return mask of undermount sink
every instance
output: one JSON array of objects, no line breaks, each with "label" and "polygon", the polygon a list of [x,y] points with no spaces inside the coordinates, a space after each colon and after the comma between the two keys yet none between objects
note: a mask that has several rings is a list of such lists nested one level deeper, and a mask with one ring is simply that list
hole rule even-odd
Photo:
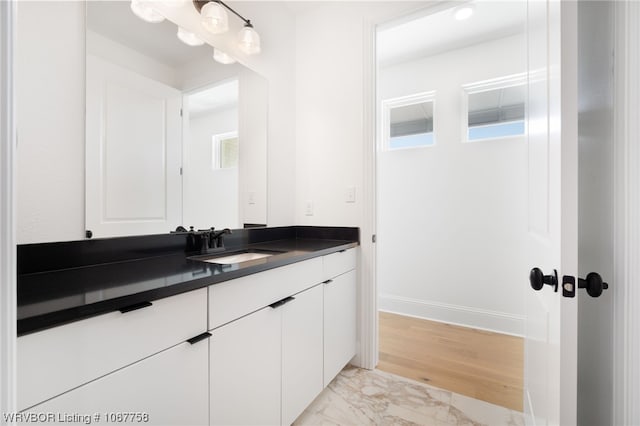
[{"label": "undermount sink", "polygon": [[246,250],[239,252],[231,253],[225,256],[224,255],[210,256],[198,256],[192,259],[209,263],[225,265],[236,264],[266,258],[281,253],[281,252],[262,250]]},{"label": "undermount sink", "polygon": [[252,260],[255,260],[272,256],[274,254],[260,253],[241,253],[228,256],[221,257],[204,260],[204,261],[209,263],[224,264],[231,264],[240,263]]}]

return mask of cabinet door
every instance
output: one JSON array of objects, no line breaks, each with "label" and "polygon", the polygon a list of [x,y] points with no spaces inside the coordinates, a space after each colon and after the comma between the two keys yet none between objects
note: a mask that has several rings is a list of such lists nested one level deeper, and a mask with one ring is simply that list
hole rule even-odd
[{"label": "cabinet door", "polygon": [[324,284],[324,385],[326,387],[356,353],[356,271],[352,270],[331,280]]},{"label": "cabinet door", "polygon": [[153,355],[206,331],[207,313],[207,288],[202,288],[182,294],[153,301],[152,306],[124,313],[116,311],[20,337],[17,341],[18,409],[23,410]]},{"label": "cabinet door", "polygon": [[295,299],[283,306],[282,313],[282,424],[287,425],[292,423],[323,389],[323,324],[322,320],[323,310],[323,286],[319,285],[293,296]]},{"label": "cabinet door", "polygon": [[211,331],[210,346],[210,417],[212,425],[280,425],[281,393],[281,310],[267,307],[258,311]]},{"label": "cabinet door", "polygon": [[[56,419],[48,419],[52,423],[87,423],[87,416],[91,424],[135,423],[159,425],[200,425],[208,423],[207,376],[208,350],[206,342],[200,342],[195,344],[183,343],[124,368],[29,409],[30,413],[53,413]],[[117,417],[128,413],[141,413],[148,414],[148,421],[126,417]],[[65,416],[74,415],[83,416],[83,420],[73,420]]]}]

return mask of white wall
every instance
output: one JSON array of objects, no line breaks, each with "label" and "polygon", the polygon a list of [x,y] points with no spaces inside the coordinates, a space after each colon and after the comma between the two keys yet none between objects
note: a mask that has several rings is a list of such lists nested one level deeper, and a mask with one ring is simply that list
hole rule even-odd
[{"label": "white wall", "polygon": [[235,229],[241,227],[239,214],[238,185],[238,169],[212,169],[212,135],[227,133],[238,130],[238,108],[234,107],[190,117],[183,154],[184,162],[183,209],[185,226],[193,226],[197,229],[207,229],[211,227]]},{"label": "white wall", "polygon": [[23,243],[77,239],[84,239],[84,168],[85,48],[84,38],[85,26],[85,15],[84,4],[80,2],[20,2],[17,6],[16,92],[18,137],[17,166],[17,243]]},{"label": "white wall", "polygon": [[[375,22],[394,18],[404,11],[423,6],[427,3],[391,2],[327,2],[300,13],[296,20],[296,50],[295,107],[296,149],[295,158],[290,154],[281,159],[296,163],[295,219],[298,225],[363,226],[363,208],[364,150],[368,149],[363,138],[365,88],[363,82],[364,66],[365,31]],[[346,203],[346,193],[348,187],[356,187],[356,203]],[[306,201],[312,201],[314,210],[313,216],[306,215]]]},{"label": "white wall", "polygon": [[105,37],[92,31],[87,30],[86,35],[86,50],[87,54],[97,56],[107,61],[177,89],[181,89],[181,83],[178,70],[160,62],[139,52]]},{"label": "white wall", "polygon": [[525,247],[527,229],[526,204],[527,185],[526,174],[527,157],[525,137],[467,143],[461,142],[464,119],[462,85],[526,71],[524,36],[512,36],[379,70],[379,101],[426,91],[435,91],[434,133],[436,145],[432,147],[380,152],[378,156],[378,283],[380,309],[512,334],[523,334],[525,277],[527,269]]},{"label": "white wall", "polygon": [[[580,1],[578,5],[579,116],[578,121],[579,145],[579,275],[584,278],[589,272],[595,271],[601,274],[604,280],[611,283],[614,271],[613,262],[613,207],[614,203],[613,162],[613,17],[614,3],[605,1]],[[613,424],[613,387],[612,383],[614,350],[613,341],[613,295],[616,283],[612,283],[611,287],[596,299],[589,297],[584,289],[578,292],[578,424],[587,426]]]}]

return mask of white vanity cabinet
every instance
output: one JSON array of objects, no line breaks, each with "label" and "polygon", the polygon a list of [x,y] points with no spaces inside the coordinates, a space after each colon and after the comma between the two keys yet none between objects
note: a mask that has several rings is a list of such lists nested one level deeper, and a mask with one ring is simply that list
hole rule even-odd
[{"label": "white vanity cabinet", "polygon": [[317,285],[278,302],[211,331],[210,346],[210,393],[211,425],[268,425],[291,424],[322,390],[322,338],[322,314],[323,292],[322,285]]},{"label": "white vanity cabinet", "polygon": [[212,336],[210,340],[210,417],[212,425],[264,425],[291,424],[356,353],[356,249],[345,251],[305,261],[212,286],[209,290],[209,316]]},{"label": "white vanity cabinet", "polygon": [[210,417],[212,425],[245,425],[254,424],[269,425],[290,424],[309,404],[322,389],[322,315],[323,293],[321,282],[322,274],[322,258],[316,258],[231,281],[210,287],[210,324],[220,326],[211,330],[210,347]]},{"label": "white vanity cabinet", "polygon": [[282,306],[282,424],[289,425],[295,420],[323,389],[323,324],[322,320],[323,310],[323,290],[322,285],[318,285],[294,296],[294,300]]},{"label": "white vanity cabinet", "polygon": [[[350,249],[260,272],[152,302],[22,336],[18,340],[18,404],[20,412],[92,415],[91,423],[123,423],[126,415],[148,415],[147,424],[278,425],[292,423],[356,353],[356,249]],[[67,417],[58,419],[58,423],[72,423]]]},{"label": "white vanity cabinet", "polygon": [[351,249],[345,251],[332,254],[324,257],[324,270],[325,274],[324,289],[323,323],[324,335],[324,377],[323,381],[325,388],[356,354],[356,343],[357,339],[356,330],[357,283],[356,264],[356,249]]},{"label": "white vanity cabinet", "polygon": [[[104,386],[92,385],[90,396],[82,396],[87,384],[97,379],[104,380],[117,370],[120,377],[135,369],[135,363],[160,353],[205,332],[207,320],[207,289],[203,288],[152,302],[126,308],[121,312],[117,311],[19,337],[17,341],[17,383],[18,409],[22,411],[69,391],[73,390],[74,398],[96,398],[96,405],[100,407],[102,398],[108,400],[108,395],[100,395],[100,388],[111,393],[110,383],[119,383],[117,379],[109,379]],[[167,385],[173,386],[164,365],[155,371],[149,366],[143,370],[150,372],[148,376],[158,375],[160,380],[167,380]],[[148,388],[159,394],[168,391],[161,387]],[[201,363],[202,374],[206,376],[207,364]],[[143,409],[141,400],[138,411]],[[206,348],[206,342],[199,343]]]},{"label": "white vanity cabinet", "polygon": [[[67,416],[76,414],[89,417],[92,424],[130,424],[134,423],[156,425],[203,425],[208,423],[209,412],[207,367],[208,363],[208,345],[206,340],[192,344],[185,342],[128,366],[36,406],[26,411],[34,413],[53,413],[55,422],[50,423],[75,423],[58,416]],[[85,420],[79,423],[87,424]]]},{"label": "white vanity cabinet", "polygon": [[276,425],[280,423],[281,396],[280,391],[281,363],[281,311],[266,307],[260,310],[212,331],[212,336],[209,341],[210,347],[210,414],[211,424],[220,425]]}]

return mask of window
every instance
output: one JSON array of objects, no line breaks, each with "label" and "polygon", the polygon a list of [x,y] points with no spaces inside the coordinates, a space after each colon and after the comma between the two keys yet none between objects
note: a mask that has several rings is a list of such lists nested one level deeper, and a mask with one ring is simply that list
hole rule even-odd
[{"label": "window", "polygon": [[389,150],[431,146],[435,145],[434,132],[434,91],[410,96],[383,101],[383,150]]},{"label": "window", "polygon": [[465,137],[466,142],[473,142],[483,140],[522,136],[525,135],[526,74],[520,74],[511,76],[463,86],[467,108],[466,114]]},{"label": "window", "polygon": [[229,132],[229,133],[214,135],[212,139],[212,168],[217,169],[235,168],[238,167],[239,149],[239,142],[237,132]]}]

